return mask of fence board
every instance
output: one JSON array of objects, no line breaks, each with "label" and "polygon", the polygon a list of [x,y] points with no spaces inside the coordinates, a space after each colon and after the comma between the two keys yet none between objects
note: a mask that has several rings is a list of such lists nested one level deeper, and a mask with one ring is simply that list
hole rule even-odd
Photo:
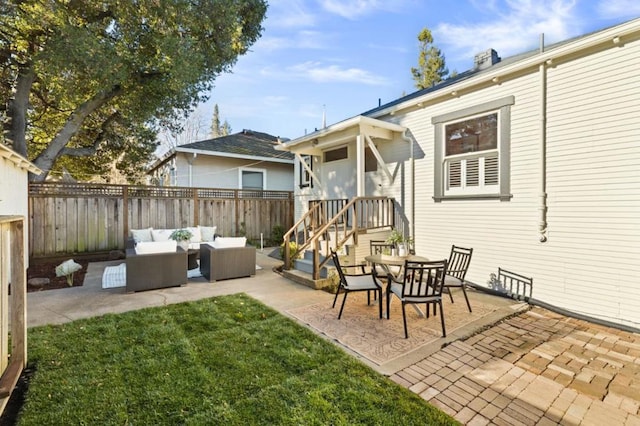
[{"label": "fence board", "polygon": [[261,233],[265,239],[270,237],[273,227],[279,225],[287,229],[293,225],[293,193],[286,191],[247,191],[228,189],[132,186],[120,185],[43,183],[32,183],[29,188],[30,256],[41,257],[99,252],[124,249],[129,229],[152,228],[177,228],[200,225],[217,227],[218,234],[229,236],[245,235],[249,240],[259,243]]}]

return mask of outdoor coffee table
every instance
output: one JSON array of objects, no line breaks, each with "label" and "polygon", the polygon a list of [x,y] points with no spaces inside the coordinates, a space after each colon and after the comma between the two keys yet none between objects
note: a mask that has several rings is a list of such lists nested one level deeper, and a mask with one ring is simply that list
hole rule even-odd
[{"label": "outdoor coffee table", "polygon": [[197,259],[198,260],[199,253],[199,249],[189,249],[187,252],[187,268],[188,270],[197,269],[199,266]]}]

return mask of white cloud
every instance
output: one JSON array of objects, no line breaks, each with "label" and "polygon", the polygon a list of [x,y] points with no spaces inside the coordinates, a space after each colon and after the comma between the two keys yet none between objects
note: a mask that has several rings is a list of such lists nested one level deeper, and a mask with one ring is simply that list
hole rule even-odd
[{"label": "white cloud", "polygon": [[316,83],[348,83],[361,84],[375,86],[383,86],[389,83],[386,78],[375,74],[360,68],[347,68],[336,65],[328,65],[318,61],[309,61],[281,68],[271,66],[262,68],[259,72],[260,76],[264,78],[283,81],[294,80],[307,80]]},{"label": "white cloud", "polygon": [[402,10],[408,4],[407,0],[320,0],[319,2],[322,8],[329,12],[347,19],[354,20],[361,16],[373,13],[379,10],[390,12]]},{"label": "white cloud", "polygon": [[603,0],[599,2],[597,9],[598,13],[607,18],[620,18],[635,17],[640,15],[640,2],[637,0]]},{"label": "white cloud", "polygon": [[581,21],[575,17],[576,0],[505,0],[505,5],[495,1],[481,4],[475,0],[471,2],[483,14],[478,18],[479,23],[474,23],[467,25],[459,25],[444,23],[438,25],[434,31],[435,44],[450,55],[453,51],[453,58],[472,61],[475,54],[493,47],[502,58],[537,47],[540,34],[544,32],[546,44],[563,40],[581,33]]},{"label": "white cloud", "polygon": [[308,7],[308,3],[304,0],[270,0],[267,12],[267,18],[265,22],[266,27],[294,28],[307,27],[313,27],[316,23],[316,16]]},{"label": "white cloud", "polygon": [[356,83],[368,85],[384,85],[388,83],[383,77],[375,75],[368,71],[358,68],[344,68],[337,65],[325,65],[319,62],[308,61],[303,63],[292,66],[288,70],[297,76],[305,78],[318,83],[343,82]]},{"label": "white cloud", "polygon": [[321,32],[308,30],[304,30],[293,33],[289,33],[288,37],[282,36],[271,36],[263,37],[257,41],[254,50],[267,51],[290,49],[326,49],[330,44],[331,36]]}]

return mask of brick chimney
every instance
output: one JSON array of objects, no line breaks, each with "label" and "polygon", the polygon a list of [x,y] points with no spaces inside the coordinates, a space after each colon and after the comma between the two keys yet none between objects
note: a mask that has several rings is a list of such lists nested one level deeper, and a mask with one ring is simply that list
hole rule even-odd
[{"label": "brick chimney", "polygon": [[479,53],[475,55],[474,62],[474,70],[480,70],[485,69],[497,63],[501,60],[497,53],[494,49],[489,49]]}]

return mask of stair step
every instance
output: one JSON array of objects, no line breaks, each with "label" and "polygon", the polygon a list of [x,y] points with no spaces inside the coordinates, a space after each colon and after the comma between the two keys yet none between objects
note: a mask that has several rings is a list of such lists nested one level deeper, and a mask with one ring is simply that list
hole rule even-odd
[{"label": "stair step", "polygon": [[[304,258],[295,260],[294,265],[294,269],[308,273],[313,275],[313,260]],[[328,270],[326,266],[320,269],[320,278],[328,278]]]}]

